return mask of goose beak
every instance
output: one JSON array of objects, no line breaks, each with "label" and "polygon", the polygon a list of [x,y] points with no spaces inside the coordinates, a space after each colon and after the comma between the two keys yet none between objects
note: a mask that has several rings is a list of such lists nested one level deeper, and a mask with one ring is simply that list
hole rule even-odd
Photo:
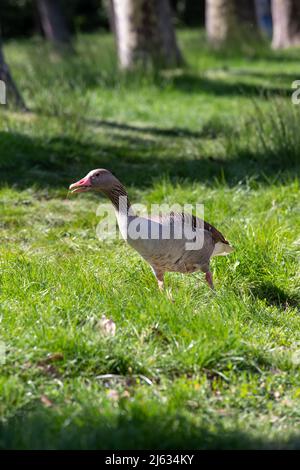
[{"label": "goose beak", "polygon": [[70,185],[69,187],[69,191],[71,191],[71,193],[75,193],[86,192],[90,190],[92,186],[90,181],[89,177],[85,177],[77,182]]}]

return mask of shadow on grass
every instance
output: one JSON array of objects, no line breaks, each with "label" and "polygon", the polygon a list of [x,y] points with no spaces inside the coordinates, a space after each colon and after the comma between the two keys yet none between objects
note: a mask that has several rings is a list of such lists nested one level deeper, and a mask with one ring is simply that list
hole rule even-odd
[{"label": "shadow on grass", "polygon": [[229,83],[228,81],[209,78],[185,73],[184,74],[173,77],[172,82],[174,88],[187,93],[200,93],[211,94],[215,96],[228,96],[263,97],[286,96],[290,93],[290,89],[282,87],[267,86],[263,85],[263,86],[240,82],[234,83]]},{"label": "shadow on grass", "polygon": [[258,70],[245,69],[239,68],[240,69],[229,68],[228,71],[230,75],[237,76],[253,77],[256,78],[266,79],[270,80],[270,82],[273,80],[289,80],[289,84],[286,85],[290,87],[292,82],[298,79],[299,75],[297,73],[283,72],[279,73],[277,72],[273,72]]},{"label": "shadow on grass", "polygon": [[274,306],[278,307],[285,308],[291,307],[300,308],[300,296],[295,295],[287,293],[287,292],[274,284],[270,282],[263,282],[263,283],[251,289],[254,296],[262,300],[265,300],[269,306]]},{"label": "shadow on grass", "polygon": [[[67,188],[70,183],[86,174],[90,169],[102,167],[109,169],[120,178],[125,185],[141,188],[145,188],[153,185],[153,179],[164,177],[169,177],[171,181],[183,180],[191,182],[206,182],[211,183],[216,179],[225,182],[230,186],[246,179],[254,177],[266,185],[279,181],[283,183],[288,175],[292,176],[295,163],[286,158],[263,155],[251,154],[251,150],[229,159],[217,159],[213,156],[200,158],[179,153],[183,150],[179,147],[178,156],[176,149],[167,154],[165,141],[131,136],[119,136],[114,134],[113,139],[102,144],[60,136],[49,139],[35,139],[19,133],[8,133],[0,132],[0,185],[14,186],[21,189],[34,185],[39,188],[51,187],[56,188]],[[165,130],[148,128],[148,132],[156,134]],[[110,122],[102,125],[121,126]],[[134,126],[129,127],[134,131]],[[137,134],[141,129],[137,128]]]},{"label": "shadow on grass", "polygon": [[53,409],[37,411],[10,420],[0,427],[0,448],[5,449],[105,449],[116,450],[139,449],[256,449],[300,448],[300,440],[296,436],[284,442],[253,437],[240,429],[234,430],[229,430],[224,427],[222,416],[214,419],[218,422],[213,428],[208,425],[200,426],[178,413],[176,415],[163,412],[146,413],[140,406],[136,406],[125,413],[109,417],[101,415],[99,411],[86,409],[85,412],[76,413],[76,417],[67,415],[66,410],[58,412]]},{"label": "shadow on grass", "polygon": [[121,123],[107,120],[87,119],[83,119],[83,123],[97,127],[101,127],[119,130],[123,131],[127,131],[141,133],[147,133],[163,137],[176,137],[195,138],[199,138],[204,137],[209,135],[202,131],[202,132],[193,131],[186,128],[175,127],[171,128],[159,128],[152,126],[144,126],[140,127],[129,124]]}]

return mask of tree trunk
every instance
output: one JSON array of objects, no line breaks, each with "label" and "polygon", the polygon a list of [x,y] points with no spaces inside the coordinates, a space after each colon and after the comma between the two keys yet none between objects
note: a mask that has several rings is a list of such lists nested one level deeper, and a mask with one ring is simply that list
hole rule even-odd
[{"label": "tree trunk", "polygon": [[176,42],[175,32],[173,27],[169,0],[113,0],[115,26],[118,50],[119,61],[121,69],[130,69],[140,65],[145,66],[150,64],[156,66],[175,66],[181,63],[181,55]]},{"label": "tree trunk", "polygon": [[71,38],[70,33],[67,26],[65,17],[62,9],[60,0],[37,0],[37,5],[41,23],[42,28],[46,38],[54,43],[58,47],[64,46],[71,47]]},{"label": "tree trunk", "polygon": [[234,0],[206,0],[206,30],[208,39],[213,46],[218,46],[227,41],[233,36],[235,29],[235,25],[236,21],[235,16]]},{"label": "tree trunk", "polygon": [[259,28],[261,32],[265,35],[269,37],[271,37],[272,33],[272,27],[271,4],[271,0],[256,0],[254,1],[257,23]]},{"label": "tree trunk", "polygon": [[[18,90],[18,89],[14,81],[4,57],[1,40],[0,41],[0,80],[5,84],[2,90],[6,94],[7,91],[7,101],[9,102],[11,97],[14,103],[19,109],[23,111],[28,111],[22,97]],[[6,95],[4,98],[4,102],[6,102]]]},{"label": "tree trunk", "polygon": [[299,0],[272,0],[273,33],[272,47],[276,49],[299,45],[300,43],[300,7]]},{"label": "tree trunk", "polygon": [[257,26],[256,18],[254,1],[252,0],[234,0],[234,10],[236,14],[238,21],[240,22],[249,29],[255,29]]},{"label": "tree trunk", "polygon": [[110,30],[115,36],[116,34],[115,19],[114,4],[113,0],[109,0],[104,4],[107,12],[109,23]]}]

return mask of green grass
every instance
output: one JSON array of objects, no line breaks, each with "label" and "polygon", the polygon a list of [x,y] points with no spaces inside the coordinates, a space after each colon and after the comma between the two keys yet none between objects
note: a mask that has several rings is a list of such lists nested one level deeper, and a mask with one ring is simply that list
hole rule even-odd
[{"label": "green grass", "polygon": [[[291,82],[300,78],[298,50],[274,53],[264,45],[212,52],[197,31],[181,31],[179,37],[187,64],[183,69],[150,76],[121,76],[117,71],[112,37],[99,35],[78,37],[78,55],[68,60],[53,56],[51,51],[37,40],[7,43],[5,52],[32,113],[22,114],[1,108],[0,135],[0,274],[0,339],[6,344],[6,361],[0,368],[0,448],[163,448],[300,448],[300,365],[299,266],[297,255],[299,236],[299,201],[300,109],[290,103]],[[156,203],[205,203],[205,218],[219,228],[237,249],[231,256],[212,261],[216,292],[208,289],[201,274],[187,276],[167,274],[166,285],[172,291],[174,303],[159,292],[149,266],[123,242],[101,243],[96,237],[96,208],[105,200],[94,195],[67,196],[68,185],[95,167],[109,167],[127,186],[133,202]],[[96,324],[103,314],[116,322],[116,337],[104,338]]]}]

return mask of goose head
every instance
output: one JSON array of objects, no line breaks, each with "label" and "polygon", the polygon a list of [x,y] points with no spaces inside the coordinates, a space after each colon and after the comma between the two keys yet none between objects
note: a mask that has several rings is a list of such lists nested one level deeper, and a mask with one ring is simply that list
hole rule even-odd
[{"label": "goose head", "polygon": [[74,183],[69,186],[69,190],[72,193],[78,193],[92,191],[109,192],[118,182],[117,178],[108,170],[104,169],[94,169],[88,173],[85,177]]}]

